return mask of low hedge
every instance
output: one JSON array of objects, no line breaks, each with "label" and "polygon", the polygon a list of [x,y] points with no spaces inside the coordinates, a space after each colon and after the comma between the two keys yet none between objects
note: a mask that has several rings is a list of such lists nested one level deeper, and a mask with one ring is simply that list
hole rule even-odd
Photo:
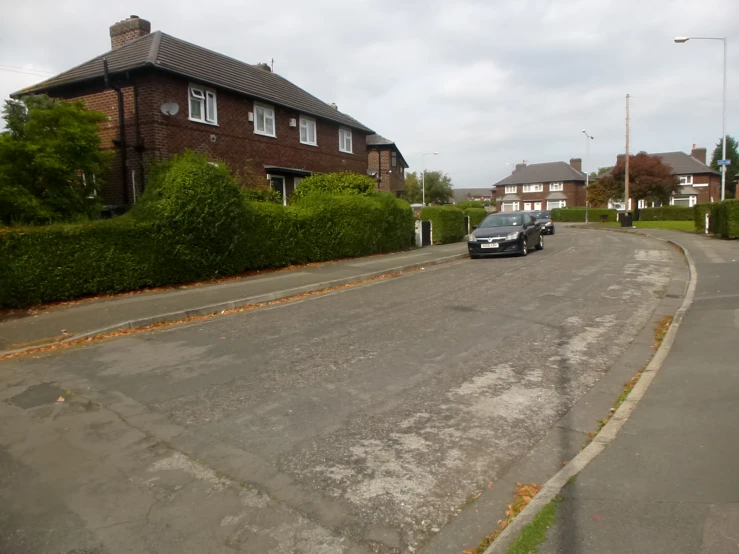
[{"label": "low hedge", "polygon": [[739,238],[739,199],[732,199],[723,201],[711,203],[711,208],[710,231],[724,239],[735,238]]},{"label": "low hedge", "polygon": [[484,208],[468,208],[463,211],[464,215],[470,217],[470,226],[478,225],[487,217],[488,213]]},{"label": "low hedge", "polygon": [[706,214],[711,214],[711,209],[712,203],[704,203],[702,204],[698,204],[694,206],[694,220],[695,226],[697,231],[704,234],[706,230],[705,225],[705,218]]},{"label": "low hedge", "polygon": [[459,209],[453,206],[425,206],[421,212],[420,216],[422,220],[430,220],[432,223],[432,236],[434,244],[444,244],[461,241],[467,233],[465,225],[464,213]]},{"label": "low hedge", "polygon": [[[557,208],[551,210],[551,217],[553,221],[566,222],[585,222],[586,208]],[[587,210],[588,212],[588,222],[597,222],[604,221],[613,222],[617,221],[617,210],[596,208],[591,208]]]},{"label": "low hedge", "polygon": [[456,207],[464,211],[470,208],[480,208],[484,209],[485,205],[482,201],[467,200],[456,203]]},{"label": "low hedge", "polygon": [[653,208],[644,208],[639,210],[639,221],[694,221],[694,207],[676,206],[670,206],[672,205]]}]

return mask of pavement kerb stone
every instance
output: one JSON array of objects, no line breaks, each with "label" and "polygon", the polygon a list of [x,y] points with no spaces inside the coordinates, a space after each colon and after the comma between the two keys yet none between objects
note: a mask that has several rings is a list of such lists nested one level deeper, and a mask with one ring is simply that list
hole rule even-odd
[{"label": "pavement kerb stone", "polygon": [[8,355],[15,355],[33,352],[38,349],[82,340],[123,330],[129,330],[142,328],[161,323],[173,322],[199,316],[216,315],[222,312],[257,304],[278,300],[311,292],[315,292],[376,278],[395,273],[409,271],[423,267],[435,266],[467,258],[469,254],[465,252],[431,260],[402,265],[387,269],[334,280],[327,281],[250,297],[193,308],[126,321],[68,337],[62,340],[47,343],[37,346],[11,350],[0,350],[0,357]]},{"label": "pavement kerb stone", "polygon": [[653,236],[648,234],[604,228],[599,230],[636,234],[674,245],[681,250],[687,261],[689,269],[689,280],[684,300],[675,315],[673,321],[660,346],[631,392],[608,422],[588,446],[544,484],[541,490],[485,551],[484,554],[504,554],[518,537],[524,526],[531,522],[543,507],[553,500],[570,479],[581,471],[616,438],[618,432],[631,415],[661,367],[673,344],[682,319],[692,303],[695,294],[697,272],[692,258],[687,249],[675,241]]}]

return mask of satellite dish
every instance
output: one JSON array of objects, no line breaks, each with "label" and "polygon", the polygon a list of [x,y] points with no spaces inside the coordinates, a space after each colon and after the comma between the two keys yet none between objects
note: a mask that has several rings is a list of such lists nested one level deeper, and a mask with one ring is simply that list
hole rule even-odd
[{"label": "satellite dish", "polygon": [[163,103],[160,109],[163,114],[169,116],[173,116],[177,114],[179,110],[178,104],[174,102]]}]

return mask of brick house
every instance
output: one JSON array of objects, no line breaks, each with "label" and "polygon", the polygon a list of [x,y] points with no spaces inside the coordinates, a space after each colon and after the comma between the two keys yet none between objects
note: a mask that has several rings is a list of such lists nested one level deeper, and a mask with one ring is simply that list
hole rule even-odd
[{"label": "brick house", "polygon": [[476,188],[455,188],[453,192],[454,202],[456,204],[465,201],[476,201],[485,202],[487,201],[493,203],[495,200],[492,189]]},{"label": "brick house", "polygon": [[112,50],[65,72],[11,95],[16,98],[26,94],[44,93],[57,98],[83,100],[89,108],[103,112],[108,117],[99,130],[103,148],[114,150],[117,155],[100,194],[108,205],[130,205],[145,188],[149,163],[167,158],[187,148],[227,162],[235,172],[249,171],[263,178],[287,199],[300,179],[315,172],[352,171],[365,174],[367,170],[366,136],[374,132],[333,105],[325,103],[286,79],[272,72],[267,64],[251,65],[187,42],[158,31],[151,33],[150,22],[135,16],[110,26]]},{"label": "brick house", "polygon": [[405,170],[409,167],[398,147],[394,142],[378,134],[373,134],[366,137],[366,142],[368,165],[368,173],[376,177],[378,184],[378,190],[394,193],[398,196],[403,196],[405,189]]},{"label": "brick house", "polygon": [[512,174],[496,183],[493,188],[494,197],[500,211],[533,210],[548,210],[556,208],[585,206],[585,193],[586,175],[582,172],[581,159],[573,157],[569,164],[565,162],[551,162],[535,164],[520,163],[516,165]]}]

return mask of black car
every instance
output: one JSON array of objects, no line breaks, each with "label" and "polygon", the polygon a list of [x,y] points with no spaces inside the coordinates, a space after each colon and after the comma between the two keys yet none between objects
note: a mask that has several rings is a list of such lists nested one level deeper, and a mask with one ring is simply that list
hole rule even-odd
[{"label": "black car", "polygon": [[517,253],[522,256],[526,256],[532,247],[538,250],[543,250],[543,240],[541,227],[531,213],[521,212],[504,212],[487,216],[468,238],[468,250],[471,258]]},{"label": "black car", "polygon": [[536,218],[536,222],[540,224],[543,234],[554,235],[555,233],[555,227],[553,222],[551,218],[550,212],[546,211],[534,211],[528,212]]}]

